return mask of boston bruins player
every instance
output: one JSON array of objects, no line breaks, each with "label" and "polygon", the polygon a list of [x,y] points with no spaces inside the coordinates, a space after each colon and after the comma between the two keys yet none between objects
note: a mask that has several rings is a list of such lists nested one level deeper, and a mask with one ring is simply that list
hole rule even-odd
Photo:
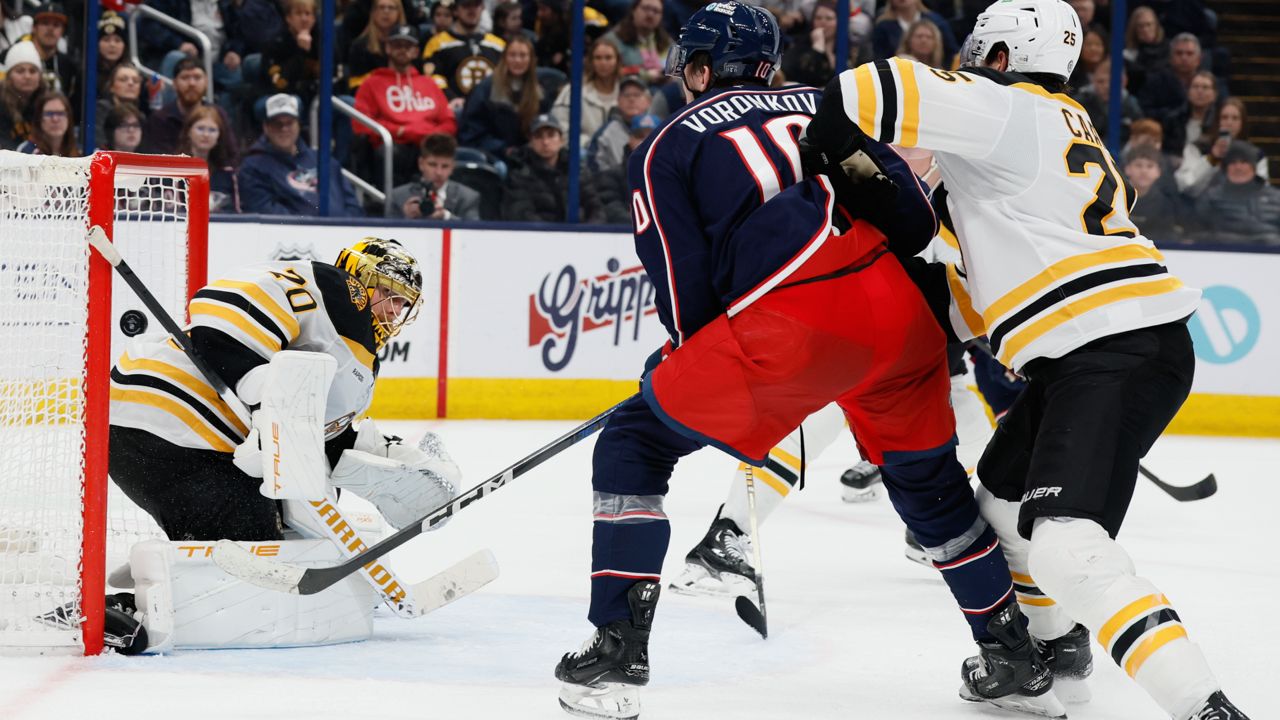
[{"label": "boston bruins player", "polygon": [[[1224,696],[1201,650],[1192,642],[1167,597],[1137,572],[1127,553],[1114,541],[1127,511],[1136,480],[1137,465],[1189,394],[1195,361],[1185,321],[1196,309],[1201,295],[1167,272],[1160,252],[1127,217],[1132,195],[1083,108],[1061,92],[1078,59],[1083,34],[1076,13],[1062,0],[1000,0],[978,17],[969,46],[971,68],[951,73],[900,58],[877,61],[840,74],[826,88],[821,105],[803,140],[810,167],[840,163],[869,138],[935,152],[965,263],[967,281],[950,287],[962,321],[953,324],[960,337],[987,334],[999,361],[1028,378],[1027,387],[1002,422],[978,466],[984,515],[996,527],[1014,572],[1025,573],[1019,594],[1037,593],[1062,610],[1062,633],[1073,617],[1093,632],[1100,645],[1173,719],[1245,718]],[[962,694],[971,700],[996,699],[1017,691],[998,678],[1007,647],[984,645],[964,666]]]},{"label": "boston bruins player", "polygon": [[[329,354],[338,364],[328,392],[325,416],[325,450],[331,467],[337,467],[342,452],[353,448],[387,455],[389,444],[366,419],[357,432],[352,424],[370,405],[378,369],[377,351],[415,317],[420,307],[421,275],[415,259],[395,240],[365,238],[340,254],[336,266],[317,262],[277,262],[254,266],[202,288],[190,303],[188,333],[199,357],[251,408],[259,404],[270,358],[284,348]],[[165,333],[136,337],[112,370],[109,474],[120,488],[155,519],[171,540],[265,540],[283,537],[277,503],[259,493],[259,482],[244,471],[233,454],[244,442],[249,429],[216,393],[188,357]],[[422,473],[423,483],[399,501],[429,509],[453,496],[456,471],[451,462],[429,463],[426,457],[413,459],[432,472]],[[383,513],[393,524],[404,516],[393,499]]]}]

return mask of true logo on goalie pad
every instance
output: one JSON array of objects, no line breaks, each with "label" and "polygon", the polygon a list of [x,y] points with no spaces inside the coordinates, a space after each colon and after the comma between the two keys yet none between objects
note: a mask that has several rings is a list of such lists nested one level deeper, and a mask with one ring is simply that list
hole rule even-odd
[{"label": "true logo on goalie pad", "polygon": [[355,277],[347,277],[347,284],[351,300],[357,309],[362,311],[366,308],[368,301],[368,292],[364,285]]}]

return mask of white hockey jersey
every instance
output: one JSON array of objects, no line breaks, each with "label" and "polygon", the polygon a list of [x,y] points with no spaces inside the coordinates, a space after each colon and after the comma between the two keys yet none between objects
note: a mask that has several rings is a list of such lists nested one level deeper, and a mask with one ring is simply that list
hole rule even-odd
[{"label": "white hockey jersey", "polygon": [[1134,196],[1081,106],[1065,95],[1054,94],[1016,74],[977,69],[949,73],[898,57],[864,65],[839,75],[844,112],[866,135],[884,142],[934,151],[948,195],[947,202],[963,258],[963,267],[948,266],[957,335],[964,338],[987,334],[1001,362],[1016,370],[1034,358],[1057,358],[1099,337],[1178,320],[1195,312],[1201,292],[1185,286],[1162,265],[1162,255],[1127,216]]},{"label": "white hockey jersey", "polygon": [[[190,322],[186,329],[201,353],[202,359],[233,388],[248,371],[267,362],[273,353],[286,349],[330,353],[337,361],[337,370],[327,398],[325,438],[333,439],[366,411],[371,401],[378,365],[368,293],[358,280],[341,269],[324,263],[276,262],[250,267],[233,276],[215,281],[197,292],[189,306]],[[244,438],[248,429],[221,399],[182,350],[166,333],[151,333],[132,340],[111,371],[111,424],[144,430],[182,447],[231,452]]]}]

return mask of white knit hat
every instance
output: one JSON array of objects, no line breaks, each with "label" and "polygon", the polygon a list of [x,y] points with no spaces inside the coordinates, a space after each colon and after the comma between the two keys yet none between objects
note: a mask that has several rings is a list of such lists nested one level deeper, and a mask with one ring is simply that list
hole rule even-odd
[{"label": "white knit hat", "polygon": [[20,64],[31,64],[37,67],[38,69],[43,67],[41,58],[33,42],[29,41],[23,41],[13,45],[8,52],[3,70],[7,73]]}]

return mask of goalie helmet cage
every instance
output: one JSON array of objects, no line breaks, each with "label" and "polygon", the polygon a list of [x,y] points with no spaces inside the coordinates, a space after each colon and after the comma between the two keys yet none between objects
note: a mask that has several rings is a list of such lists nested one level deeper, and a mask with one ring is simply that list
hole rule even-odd
[{"label": "goalie helmet cage", "polygon": [[[110,370],[129,335],[161,329],[125,284],[112,297],[112,266],[89,249],[87,229],[99,225],[174,318],[185,321],[186,303],[206,281],[209,184],[206,162],[195,158],[104,152],[81,158],[40,157],[0,151],[0,654],[97,653],[102,651],[107,562],[124,562],[131,542],[161,535],[155,524],[108,481]],[[80,610],[63,623],[42,615],[71,602]]]}]

